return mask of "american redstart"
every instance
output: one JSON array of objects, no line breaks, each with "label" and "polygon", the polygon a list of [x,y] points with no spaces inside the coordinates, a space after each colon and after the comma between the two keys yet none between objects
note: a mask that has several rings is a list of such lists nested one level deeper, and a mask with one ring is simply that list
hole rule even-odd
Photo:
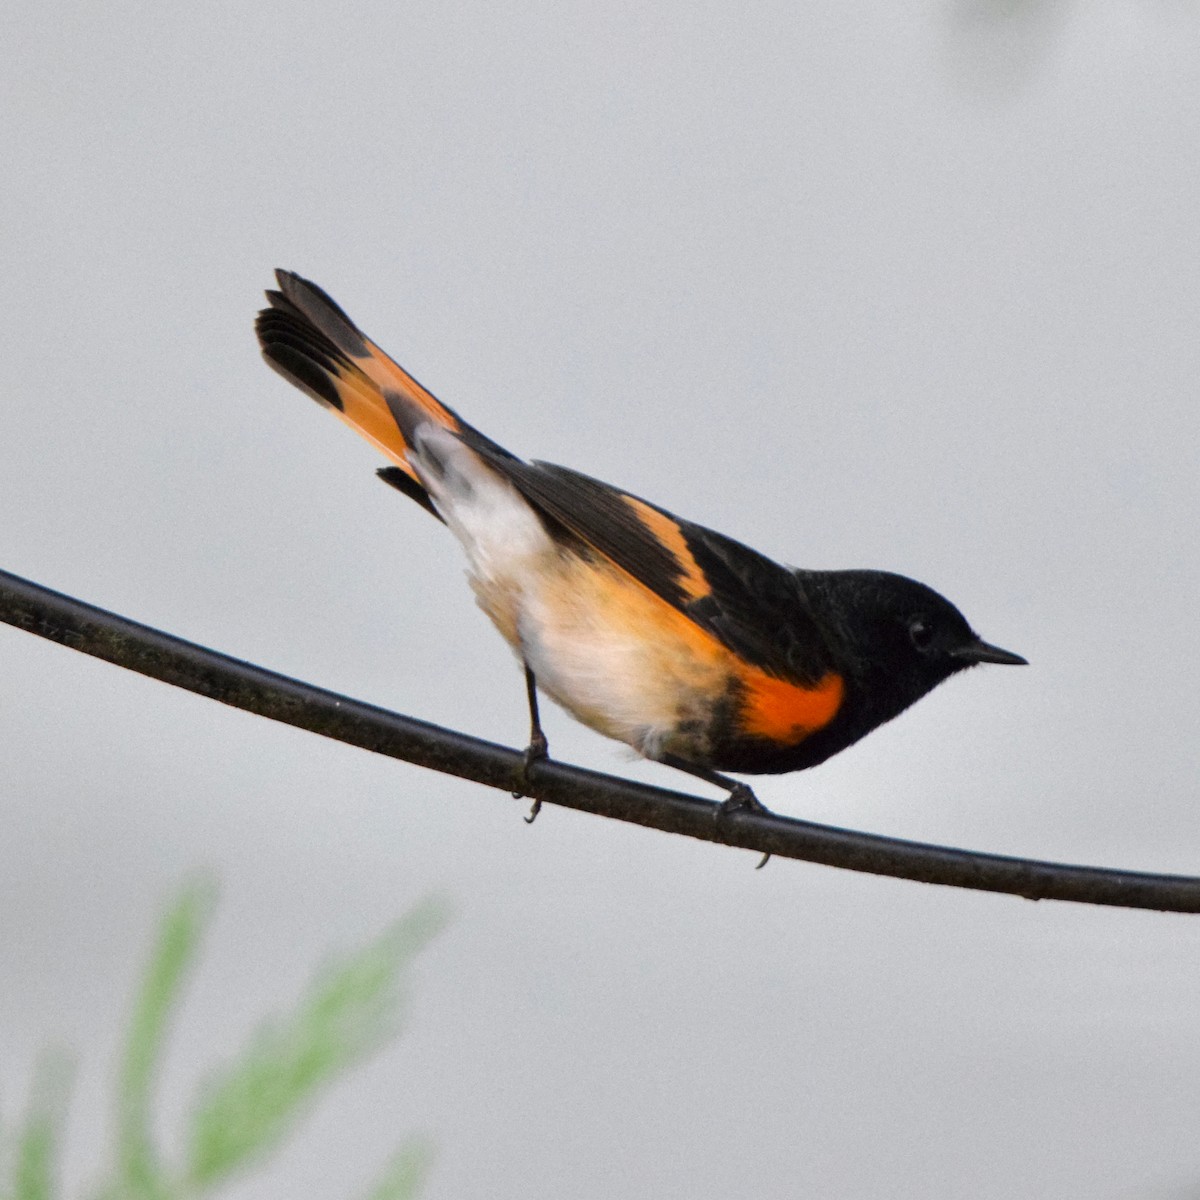
[{"label": "american redstart", "polygon": [[814,571],[786,568],[726,536],[674,516],[663,508],[566,467],[521,460],[463,421],[361,333],[324,290],[283,270],[255,324],[265,359],[284,377],[341,418],[394,462],[379,475],[445,523],[465,549],[476,600],[524,664],[532,728],[526,768],[547,752],[537,713],[538,688],[586,725],[643,754],[728,789],[731,805],[758,806],[749,788],[717,772],[780,773],[815,766],[888,721],[956,672],[979,663],[1024,664],[1026,659],[980,640],[957,609],[931,588],[903,576],[875,570]]}]

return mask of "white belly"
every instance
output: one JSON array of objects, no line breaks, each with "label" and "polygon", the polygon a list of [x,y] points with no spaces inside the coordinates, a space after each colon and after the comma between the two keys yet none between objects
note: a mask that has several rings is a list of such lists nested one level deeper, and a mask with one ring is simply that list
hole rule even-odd
[{"label": "white belly", "polygon": [[683,616],[611,563],[555,541],[527,501],[451,433],[427,427],[412,459],[436,507],[467,552],[469,578],[482,609],[536,677],[539,687],[583,723],[653,759],[668,751],[696,758],[704,753],[713,704],[728,690],[727,652]]}]

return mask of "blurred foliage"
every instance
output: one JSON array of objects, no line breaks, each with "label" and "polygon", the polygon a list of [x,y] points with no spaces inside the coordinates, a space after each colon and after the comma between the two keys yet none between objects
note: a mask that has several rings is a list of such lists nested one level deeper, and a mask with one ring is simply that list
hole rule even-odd
[{"label": "blurred foliage", "polygon": [[[168,1161],[156,1143],[153,1128],[154,1085],[161,1063],[170,1019],[180,1005],[183,988],[213,908],[213,889],[197,884],[186,889],[165,915],[133,1009],[117,1087],[115,1148],[110,1176],[91,1194],[95,1200],[193,1200],[210,1195],[237,1173],[261,1164],[294,1132],[310,1104],[326,1085],[384,1046],[398,1032],[402,1005],[401,975],[413,957],[446,923],[446,906],[431,900],[421,903],[372,942],[320,971],[292,1011],[263,1026],[242,1051],[212,1074],[193,1102],[182,1140],[186,1147],[181,1164]],[[57,1178],[69,1088],[69,1066],[61,1056],[45,1056],[38,1066],[26,1111],[16,1129],[0,1140],[0,1200],[57,1200],[61,1193]],[[413,1138],[397,1151],[362,1200],[408,1200],[419,1192],[433,1157],[429,1144]]]},{"label": "blurred foliage", "polygon": [[0,1176],[0,1196],[5,1200],[51,1200],[56,1193],[54,1188],[55,1164],[58,1157],[69,1086],[70,1069],[66,1057],[59,1055],[44,1055],[37,1068],[28,1108],[14,1145],[3,1145],[10,1164],[4,1173],[11,1178],[11,1185]]}]

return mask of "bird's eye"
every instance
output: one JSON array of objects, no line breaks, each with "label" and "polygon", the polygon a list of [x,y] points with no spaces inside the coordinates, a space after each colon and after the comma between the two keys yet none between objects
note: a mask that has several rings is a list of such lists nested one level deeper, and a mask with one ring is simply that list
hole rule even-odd
[{"label": "bird's eye", "polygon": [[917,618],[910,623],[909,630],[910,638],[915,648],[921,652],[927,651],[932,644],[934,633],[934,628],[931,622],[923,618]]}]

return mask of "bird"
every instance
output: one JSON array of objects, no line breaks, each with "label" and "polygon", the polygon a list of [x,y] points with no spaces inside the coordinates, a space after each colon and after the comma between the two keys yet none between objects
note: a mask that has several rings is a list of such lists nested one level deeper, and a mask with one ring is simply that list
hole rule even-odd
[{"label": "bird", "polygon": [[767,811],[739,775],[780,774],[815,767],[892,719],[954,674],[980,664],[1025,665],[1027,659],[984,641],[952,603],[924,583],[880,569],[812,570],[783,566],[737,540],[682,518],[648,500],[569,468],[516,456],[460,418],[367,337],[324,290],[295,273],[280,270],[255,325],[264,359],[275,371],[351,427],[391,461],[378,476],[444,523],[464,549],[476,601],[524,666],[530,730],[522,780],[549,754],[539,715],[539,691],[585,725],[643,755],[726,791],[718,812]]}]

